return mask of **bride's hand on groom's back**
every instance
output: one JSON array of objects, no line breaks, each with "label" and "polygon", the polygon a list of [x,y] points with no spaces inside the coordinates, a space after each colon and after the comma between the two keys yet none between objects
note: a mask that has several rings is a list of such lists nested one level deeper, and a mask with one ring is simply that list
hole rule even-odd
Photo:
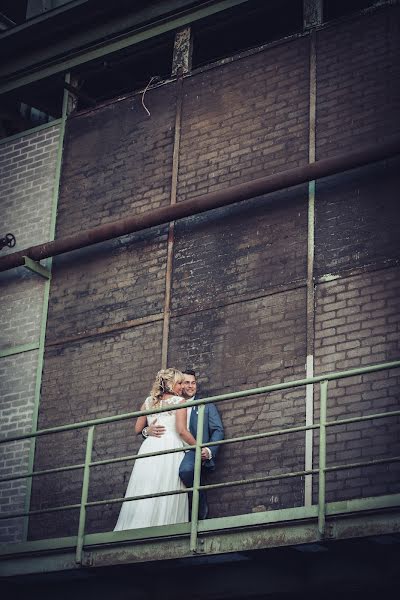
[{"label": "bride's hand on groom's back", "polygon": [[165,427],[157,422],[157,419],[151,423],[152,424],[147,427],[147,435],[150,436],[157,437],[161,437],[165,432]]}]

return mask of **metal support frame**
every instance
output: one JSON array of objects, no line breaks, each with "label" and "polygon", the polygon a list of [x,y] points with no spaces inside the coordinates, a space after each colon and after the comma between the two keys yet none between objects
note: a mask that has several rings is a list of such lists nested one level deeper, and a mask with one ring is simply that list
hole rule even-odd
[{"label": "metal support frame", "polygon": [[[49,278],[46,276],[43,298],[41,322],[36,373],[33,414],[32,415],[32,433],[36,432],[37,428],[39,409],[43,366],[44,362],[45,342],[48,309],[51,279],[52,258],[49,256],[48,267]],[[61,122],[60,122],[55,175],[54,179],[50,225],[49,234],[49,240],[54,240],[55,234],[56,220],[60,181],[64,138],[68,108],[68,102],[69,94],[67,90],[64,90]],[[29,456],[28,467],[29,472],[33,469],[36,443],[36,439],[32,438]],[[32,486],[32,479],[28,478],[27,487],[25,498],[25,508],[27,512],[30,505]],[[29,515],[27,515],[24,521],[23,537],[26,539],[28,535],[29,519]],[[32,259],[24,255],[24,265],[27,259],[29,264]],[[65,80],[68,84],[70,80],[69,73],[65,76]]]},{"label": "metal support frame", "polygon": [[95,107],[97,104],[96,100],[77,87],[66,82],[64,82],[64,89],[65,89],[72,94],[77,98],[80,98],[87,104],[91,107]]},{"label": "metal support frame", "polygon": [[326,462],[326,430],[327,408],[327,399],[328,381],[325,380],[320,383],[320,416],[319,439],[319,466],[318,473],[319,477],[318,488],[318,527],[321,537],[324,537],[325,533],[325,494]]},{"label": "metal support frame", "polygon": [[[308,182],[308,216],[307,239],[307,279],[306,324],[307,349],[306,356],[306,376],[311,378],[314,374],[314,348],[315,326],[315,296],[314,273],[315,233],[315,180]],[[309,164],[315,163],[316,153],[316,96],[317,92],[316,79],[316,35],[315,30],[310,33],[309,39],[310,43],[309,52],[310,59],[309,68],[310,75],[309,94]],[[311,430],[305,433],[305,470],[311,470],[313,465],[313,439]],[[313,424],[314,400],[314,386],[306,386],[306,425]],[[305,506],[312,505],[312,475],[306,475],[304,482]]]},{"label": "metal support frame", "polygon": [[314,28],[322,23],[323,19],[323,0],[303,0],[303,26],[305,30]]},{"label": "metal support frame", "polygon": [[94,435],[94,426],[91,426],[88,431],[83,476],[81,498],[79,521],[78,534],[76,553],[76,561],[79,565],[82,561],[82,553],[84,540],[86,519],[86,513],[90,479],[90,466],[92,454]]},{"label": "metal support frame", "polygon": [[87,32],[81,35],[80,40],[76,42],[75,47],[66,51],[64,43],[58,47],[59,57],[54,59],[55,48],[53,43],[51,56],[46,52],[37,54],[36,63],[26,67],[26,61],[21,61],[15,67],[15,71],[19,70],[15,77],[10,76],[8,81],[3,77],[4,82],[0,86],[0,94],[2,94],[59,73],[63,73],[81,65],[155,37],[178,29],[204,18],[249,1],[250,0],[211,0],[202,5],[175,11],[173,15],[163,19],[160,15],[149,24],[132,26],[127,32],[127,19],[125,15],[119,29],[113,31],[114,35],[110,36],[109,28],[102,26],[102,39],[100,35],[87,48]]},{"label": "metal support frame", "polygon": [[190,538],[190,550],[195,553],[199,550],[197,549],[198,535],[198,530],[199,518],[198,514],[199,508],[199,488],[201,484],[201,469],[202,465],[201,460],[201,455],[204,421],[205,405],[200,405],[198,412],[197,434],[196,443],[194,471],[193,491]]},{"label": "metal support frame", "polygon": [[4,358],[13,355],[30,351],[39,349],[39,342],[37,341],[38,342],[33,342],[20,345],[3,349],[4,350],[0,350],[0,358]]},{"label": "metal support frame", "polygon": [[191,27],[188,26],[176,32],[175,39],[172,66],[172,75],[175,76],[186,74],[191,70],[193,39],[191,33]]},{"label": "metal support frame", "polygon": [[[318,506],[295,508],[286,512],[288,519],[299,519],[299,509],[303,516],[317,521],[319,535],[322,539],[325,535],[325,524],[327,516],[331,514],[326,504],[325,489],[325,473],[342,469],[349,469],[364,466],[400,462],[400,456],[342,465],[326,466],[326,428],[345,424],[399,416],[400,410],[384,412],[357,417],[327,421],[327,391],[328,381],[346,378],[400,367],[400,360],[336,373],[332,373],[307,379],[293,381],[211,397],[193,402],[199,407],[198,426],[196,444],[187,448],[196,451],[194,481],[193,488],[151,495],[117,498],[88,502],[90,467],[109,464],[130,459],[137,459],[174,452],[181,452],[181,448],[146,454],[138,454],[131,457],[121,457],[94,462],[91,461],[95,425],[113,423],[139,416],[170,411],[171,407],[141,411],[46,429],[23,435],[0,439],[0,445],[51,434],[85,428],[89,428],[84,464],[78,464],[40,472],[29,471],[22,476],[9,476],[0,480],[8,482],[26,477],[30,479],[53,472],[61,472],[73,469],[84,469],[80,504],[76,504],[11,514],[0,516],[0,520],[75,509],[80,508],[79,530],[74,542],[76,551],[76,562],[82,564],[84,543],[88,539],[85,535],[86,509],[90,506],[119,503],[150,497],[193,492],[192,519],[190,530],[186,524],[136,530],[132,532],[119,532],[123,537],[111,538],[111,541],[122,539],[142,539],[178,535],[189,536],[189,548],[192,553],[198,552],[198,536],[202,531],[210,530],[210,523],[198,522],[199,490],[216,489],[295,477],[301,477],[310,473],[306,470],[214,484],[201,485],[201,449],[206,446],[222,445],[316,429],[320,431],[319,467],[310,472],[319,474],[319,483]],[[227,439],[206,444],[202,442],[205,404],[218,402],[310,385],[320,382],[320,423],[309,426],[305,425]],[[241,526],[250,520],[259,517],[255,515],[245,515],[238,520],[236,516],[234,527]],[[385,508],[387,500],[378,498],[372,499],[377,508]],[[389,505],[394,506],[400,504],[400,497],[389,496]],[[266,522],[278,522],[279,518],[268,511]],[[361,510],[370,510],[370,505],[362,499],[358,499],[362,506]],[[26,552],[26,544],[15,544],[16,551]],[[0,546],[0,554],[9,554],[9,545]],[[194,405],[192,401],[171,408],[173,410]],[[225,527],[231,527],[232,516],[224,519]],[[346,512],[347,502],[337,503],[342,506],[341,513]],[[47,549],[45,540],[40,545],[41,549]],[[51,539],[48,548],[53,547]]]},{"label": "metal support frame", "polygon": [[43,266],[38,262],[31,259],[27,256],[23,256],[24,262],[23,266],[32,272],[37,274],[46,279],[51,279],[51,273],[48,269]]},{"label": "metal support frame", "polygon": [[400,137],[395,137],[383,143],[370,146],[349,154],[321,160],[304,166],[291,169],[218,191],[199,196],[187,201],[155,209],[146,213],[129,217],[63,238],[50,242],[38,245],[0,258],[0,272],[23,265],[23,256],[28,256],[34,260],[39,260],[78,249],[134,232],[141,231],[176,220],[232,204],[252,198],[339,173],[374,162],[386,159],[400,153]]},{"label": "metal support frame", "polygon": [[[172,220],[169,225],[167,245],[167,258],[165,282],[165,294],[163,322],[161,361],[161,367],[165,369],[167,365],[169,338],[170,317],[171,297],[172,275],[174,244],[175,224]],[[172,167],[171,182],[170,206],[175,206],[177,202],[177,192],[179,164],[182,116],[183,94],[183,80],[181,72],[176,82],[176,100],[175,123],[174,141]]]}]

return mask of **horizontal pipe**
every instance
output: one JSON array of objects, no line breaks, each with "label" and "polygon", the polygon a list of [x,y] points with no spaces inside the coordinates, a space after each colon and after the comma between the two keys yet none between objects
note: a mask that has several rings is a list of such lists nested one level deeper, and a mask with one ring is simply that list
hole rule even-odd
[{"label": "horizontal pipe", "polygon": [[231,204],[325,177],[388,158],[400,152],[400,137],[395,137],[383,143],[374,145],[346,155],[324,159],[304,166],[291,169],[218,191],[198,196],[192,199],[163,207],[138,215],[131,216],[66,237],[34,246],[0,258],[0,272],[24,265],[24,255],[37,261],[119,237],[128,234],[140,231]]}]

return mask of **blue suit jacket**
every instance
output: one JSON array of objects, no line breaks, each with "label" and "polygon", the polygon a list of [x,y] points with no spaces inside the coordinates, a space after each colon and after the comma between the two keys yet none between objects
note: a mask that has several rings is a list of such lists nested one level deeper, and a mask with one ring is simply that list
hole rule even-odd
[{"label": "blue suit jacket", "polygon": [[[215,405],[210,403],[205,405],[203,436],[203,443],[215,442],[224,439],[224,431],[222,421],[218,411]],[[198,412],[198,406],[193,406],[191,413],[189,425],[189,430],[195,438],[197,434]],[[204,467],[211,470],[215,469],[215,460],[220,446],[211,446],[210,450],[213,457],[203,463]]]}]

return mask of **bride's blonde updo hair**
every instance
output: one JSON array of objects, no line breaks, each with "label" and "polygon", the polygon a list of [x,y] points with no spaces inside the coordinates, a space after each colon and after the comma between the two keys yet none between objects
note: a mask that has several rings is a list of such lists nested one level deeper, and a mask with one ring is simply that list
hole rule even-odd
[{"label": "bride's blonde updo hair", "polygon": [[183,381],[183,373],[175,368],[169,368],[161,370],[157,373],[155,381],[151,389],[150,394],[154,405],[158,404],[162,398],[163,394],[168,393],[174,394],[173,389],[176,383]]}]

